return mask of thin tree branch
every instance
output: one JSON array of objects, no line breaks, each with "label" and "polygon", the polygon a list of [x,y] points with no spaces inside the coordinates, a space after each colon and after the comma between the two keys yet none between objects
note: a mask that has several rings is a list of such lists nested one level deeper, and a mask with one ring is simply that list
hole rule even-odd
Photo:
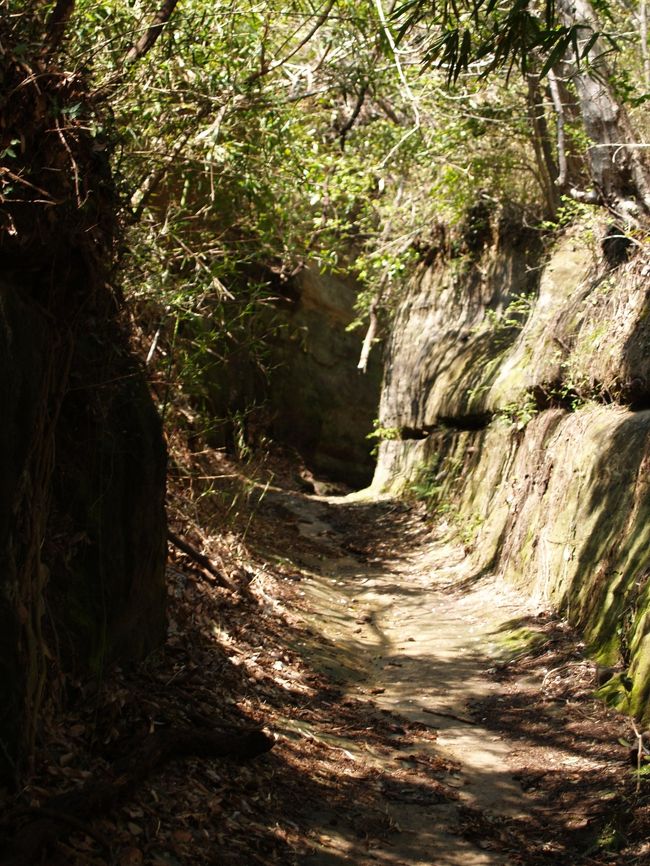
[{"label": "thin tree branch", "polygon": [[557,186],[561,189],[565,188],[567,183],[568,173],[564,125],[564,109],[556,76],[552,68],[548,73],[548,79],[551,96],[556,114],[557,148],[559,171],[556,181]]},{"label": "thin tree branch", "polygon": [[[385,268],[380,280],[378,291],[369,308],[369,324],[365,335],[357,368],[364,373],[367,373],[368,360],[376,335],[379,323],[377,312],[387,291],[389,280],[388,268]],[[377,249],[382,249],[382,242],[390,236],[395,216],[399,208],[404,190],[404,181],[401,181],[394,199],[393,211],[384,226],[377,244]],[[398,253],[407,249],[411,244],[410,236],[408,242]]]},{"label": "thin tree branch", "polygon": [[379,168],[383,168],[390,160],[394,154],[403,144],[408,139],[420,129],[421,123],[419,108],[418,103],[405,75],[403,69],[395,39],[390,28],[382,2],[382,0],[375,0],[375,4],[382,29],[392,52],[394,64],[403,87],[405,94],[412,106],[414,115],[414,126],[409,130],[405,134],[393,147],[380,163]]},{"label": "thin tree branch", "polygon": [[163,5],[155,16],[153,21],[137,42],[131,46],[124,59],[124,64],[129,65],[145,56],[157,41],[180,0],[164,0]]},{"label": "thin tree branch", "polygon": [[372,302],[369,312],[369,323],[364,340],[357,369],[365,373],[367,372],[368,361],[370,353],[376,334],[378,325],[377,310],[380,298],[378,297]]},{"label": "thin tree branch", "polygon": [[169,169],[174,163],[194,133],[194,127],[187,128],[174,145],[169,153],[163,158],[162,163],[147,176],[140,186],[134,193],[131,199],[131,206],[133,210],[131,216],[134,222],[138,222],[141,217],[148,202],[166,176]]},{"label": "thin tree branch", "polygon": [[347,135],[352,129],[362,109],[368,90],[368,82],[364,82],[360,90],[356,104],[350,116],[339,132],[341,150],[345,150],[345,144]]},{"label": "thin tree branch", "polygon": [[650,89],[650,49],[648,43],[648,23],[647,0],[640,0],[638,18],[639,16],[641,53],[644,73],[644,82],[646,89]]},{"label": "thin tree branch", "polygon": [[192,559],[211,575],[216,581],[221,586],[232,591],[236,590],[235,585],[224,576],[216,567],[211,560],[186,541],[168,529],[168,540],[176,547]]},{"label": "thin tree branch", "polygon": [[286,63],[300,51],[312,38],[327,20],[334,5],[337,0],[330,0],[325,9],[321,14],[303,39],[286,55],[282,58],[267,65],[263,58],[260,70],[252,74],[246,79],[246,83],[250,84],[263,77],[269,74]]},{"label": "thin tree branch", "polygon": [[527,77],[528,91],[528,111],[532,130],[532,141],[538,168],[537,178],[544,195],[549,218],[555,215],[559,202],[559,192],[555,181],[558,174],[558,170],[551,146],[544,103],[539,85],[539,76],[530,72]]}]

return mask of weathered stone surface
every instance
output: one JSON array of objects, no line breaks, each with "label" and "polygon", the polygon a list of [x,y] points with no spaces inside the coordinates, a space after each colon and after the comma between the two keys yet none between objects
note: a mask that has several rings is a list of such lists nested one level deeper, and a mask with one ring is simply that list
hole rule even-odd
[{"label": "weathered stone surface", "polygon": [[[346,330],[356,317],[355,305],[359,285],[318,271],[316,267],[307,267],[285,284],[267,271],[253,276],[251,285],[244,284],[225,315],[232,323],[225,338],[207,317],[193,321],[190,329],[215,350],[202,353],[200,373],[184,387],[214,422],[209,443],[214,447],[223,447],[236,451],[240,445],[257,447],[270,435],[275,441],[295,447],[315,473],[357,488],[369,484],[374,469],[373,442],[367,438],[377,417],[382,373],[381,346],[373,347],[366,374],[357,369],[364,336],[363,329]],[[264,292],[255,295],[256,280],[265,285]]]},{"label": "weathered stone surface", "polygon": [[538,295],[531,307],[530,315],[515,342],[500,362],[498,373],[486,394],[485,409],[491,412],[522,403],[534,392],[552,402],[570,394],[583,399],[603,399],[623,402],[645,400],[650,394],[650,326],[648,322],[648,282],[650,267],[643,257],[638,257],[616,269],[611,269],[602,259],[592,237],[582,229],[575,229],[557,242],[542,272]]},{"label": "weathered stone surface", "polygon": [[647,678],[650,625],[648,621],[648,570],[645,553],[650,539],[650,412],[632,413],[617,407],[590,406],[558,418],[545,411],[528,426],[513,465],[492,498],[496,512],[503,514],[506,499],[510,510],[501,531],[499,566],[506,578],[556,605],[583,631],[592,649],[604,664],[625,663],[634,684],[630,694],[620,694],[621,707],[650,719],[650,682]]},{"label": "weathered stone surface", "polygon": [[571,350],[565,366],[565,377],[583,399],[594,397],[625,403],[629,402],[647,405],[650,399],[650,263],[647,256],[640,255],[615,270],[608,270],[602,266],[593,276],[590,293],[585,297],[578,312],[578,325],[571,341]]},{"label": "weathered stone surface", "polygon": [[293,309],[284,314],[287,328],[277,346],[278,366],[271,380],[270,400],[275,414],[273,436],[297,446],[315,471],[357,487],[369,484],[375,463],[371,453],[373,445],[367,438],[377,417],[381,378],[381,352],[377,346],[372,351],[367,373],[357,370],[364,332],[345,330],[355,317],[356,288],[330,275],[324,275],[307,267],[296,279],[297,300]]},{"label": "weathered stone surface", "polygon": [[434,426],[440,418],[481,416],[486,410],[486,395],[500,369],[500,360],[517,337],[517,329],[512,327],[492,328],[489,323],[501,314],[513,300],[536,291],[537,273],[535,269],[541,251],[537,236],[519,233],[517,245],[509,243],[507,234],[483,249],[477,259],[467,255],[449,260],[437,259],[433,266],[423,268],[414,276],[396,316],[388,348],[384,387],[382,391],[380,417],[382,426],[420,430]]},{"label": "weathered stone surface", "polygon": [[484,395],[484,409],[491,413],[503,408],[521,405],[533,391],[550,392],[557,387],[564,377],[566,357],[569,349],[569,332],[577,326],[577,309],[588,290],[590,270],[593,265],[593,253],[590,245],[583,240],[578,232],[571,232],[560,239],[543,268],[535,295],[531,297],[530,310],[521,330],[509,349],[500,360],[499,367]]},{"label": "weathered stone surface", "polygon": [[[644,555],[650,541],[650,411],[630,411],[623,402],[646,408],[650,397],[650,326],[647,322],[649,263],[642,254],[613,270],[602,261],[592,235],[576,228],[561,238],[549,255],[524,322],[499,352],[489,331],[496,321],[484,313],[494,294],[477,292],[475,274],[453,291],[439,263],[412,287],[396,319],[382,397],[381,425],[399,429],[405,438],[382,442],[373,487],[378,490],[397,492],[409,489],[443,508],[448,520],[473,551],[477,572],[494,567],[508,580],[558,607],[583,631],[592,650],[604,663],[624,665],[633,683],[629,694],[617,679],[607,693],[623,708],[650,722],[650,573]],[[514,293],[508,288],[500,295],[502,308]],[[469,321],[473,323],[466,341],[459,340]]]},{"label": "weathered stone surface", "polygon": [[511,249],[506,243],[485,249],[479,262],[440,261],[415,276],[398,312],[388,350],[380,417],[383,427],[427,431],[444,419],[476,419],[503,411],[511,413],[533,400],[539,403],[560,403],[577,398],[642,402],[650,399],[650,324],[648,290],[650,267],[641,256],[613,270],[603,262],[592,233],[577,227],[559,239],[547,256],[546,262],[535,269],[536,247]]},{"label": "weathered stone surface", "polygon": [[[108,661],[136,661],[164,638],[166,527],[164,508],[166,458],[160,423],[142,377],[116,322],[90,320],[76,342],[61,334],[29,290],[6,281],[0,284],[0,406],[3,418],[0,439],[0,778],[15,778],[25,746],[35,727],[49,658],[66,671],[99,672]],[[56,366],[52,352],[59,349]]]}]

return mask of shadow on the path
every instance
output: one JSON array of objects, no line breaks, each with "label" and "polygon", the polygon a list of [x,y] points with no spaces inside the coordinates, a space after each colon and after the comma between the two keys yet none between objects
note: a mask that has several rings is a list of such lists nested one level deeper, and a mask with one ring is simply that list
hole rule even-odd
[{"label": "shadow on the path", "polygon": [[[437,655],[389,651],[389,642],[378,624],[387,609],[363,606],[365,586],[359,579],[358,598],[368,620],[365,633],[357,639],[338,634],[334,638],[309,630],[295,644],[307,665],[326,659],[372,657],[375,683],[385,684],[399,709],[392,717],[393,730],[386,732],[367,693],[361,702],[348,697],[343,705],[351,707],[362,724],[361,743],[397,750],[423,750],[416,726],[438,727],[442,732],[463,727],[461,719],[449,719],[444,711],[436,714],[436,695],[456,695],[467,706],[487,704],[484,690],[472,687],[478,673],[494,668],[494,656],[474,646],[452,663]],[[429,529],[414,523],[409,510],[392,504],[337,504],[317,502],[319,521],[326,522],[340,534],[337,546],[330,531],[322,536],[327,548],[320,570],[332,583],[332,594],[343,593],[330,559],[339,551],[355,551],[358,568],[345,564],[348,588],[355,575],[373,578],[373,573],[408,561]],[[390,811],[385,782],[391,775],[374,769],[370,775],[352,763],[330,786],[315,782],[315,778],[303,779],[303,823],[316,816],[334,816],[333,823],[317,830],[336,837],[344,849],[340,854],[327,849],[316,857],[318,864],[355,863],[373,850],[367,827],[382,812]],[[575,814],[559,806],[553,811],[552,826],[544,827],[550,813],[546,810],[543,823],[529,815],[492,819],[492,823],[466,817],[452,830],[460,837],[471,836],[478,826],[488,849],[507,851],[524,858],[524,863],[575,863],[577,855],[593,847],[613,811],[605,805],[598,808],[591,802],[587,825],[576,827]],[[574,796],[590,785],[590,769],[595,753],[605,754],[612,747],[609,731],[584,741],[565,728],[551,701],[548,713],[530,712],[531,695],[523,693],[510,699],[493,698],[497,706],[502,699],[504,712],[480,718],[481,727],[494,731],[501,740],[505,731],[513,749],[554,750],[577,765],[569,786]],[[449,804],[455,797],[455,788],[445,783],[446,773],[438,769],[431,777],[440,802],[417,801],[432,794],[423,780],[401,779],[403,801],[412,811],[422,809],[421,820],[450,822]],[[467,758],[468,783],[492,790],[495,802],[512,796],[512,777],[507,767],[482,769]],[[318,705],[318,697],[299,707],[279,691],[271,701],[298,717]],[[396,581],[382,584],[382,593],[414,599],[422,592],[421,587],[410,587]],[[316,571],[324,549],[318,538],[312,538],[316,551],[296,550],[295,557]],[[444,591],[460,598],[482,578],[483,574],[466,576],[461,583],[450,580]],[[341,737],[340,702],[332,701],[319,721],[325,734],[331,709],[331,723]],[[548,768],[545,773],[549,790],[566,789],[566,774],[562,769]],[[552,624],[541,645],[546,652],[567,640],[561,630],[554,636]],[[364,680],[357,667],[357,676],[346,679],[344,670],[329,672],[337,683],[348,688]],[[539,616],[518,620],[518,627],[539,628]],[[350,618],[348,598],[343,597],[340,623]],[[359,736],[349,729],[343,736],[354,743]],[[431,625],[435,630],[435,612],[430,613]],[[306,513],[303,502],[297,511]]]},{"label": "shadow on the path", "polygon": [[[176,724],[215,727],[268,724],[279,738],[274,751],[243,767],[203,758],[170,766],[143,790],[140,809],[159,828],[138,841],[152,864],[212,863],[216,866],[309,866],[364,866],[375,862],[396,866],[422,861],[437,866],[464,864],[575,864],[611,817],[612,803],[589,801],[589,822],[579,827],[573,819],[589,787],[591,759],[611,747],[607,731],[585,740],[570,734],[555,713],[559,705],[550,701],[547,714],[530,708],[530,696],[518,691],[488,699],[479,681],[495,660],[478,642],[450,661],[442,654],[419,651],[417,640],[395,644],[387,635],[385,621],[397,611],[373,596],[380,573],[385,576],[380,591],[417,611],[422,630],[437,630],[442,613],[416,605],[423,587],[406,583],[400,569],[435,537],[424,520],[397,503],[335,504],[284,493],[282,525],[273,515],[274,499],[261,503],[252,543],[268,555],[260,562],[284,562],[285,613],[263,592],[230,599],[201,576],[172,571],[170,590],[175,599],[167,646],[128,678],[135,700],[128,702],[109,691],[90,702],[86,722],[104,756],[110,760],[134,735]],[[492,790],[495,801],[512,797],[513,781],[507,765],[482,767],[463,755],[459,765],[435,742],[479,727],[517,748],[558,750],[573,761],[570,783],[561,769],[547,768],[545,784],[563,794],[551,811],[501,817],[470,806],[461,798],[473,786]],[[309,607],[301,586],[310,579],[316,582],[336,633],[326,635],[316,622],[299,622],[298,611]],[[463,618],[462,597],[476,581],[460,586],[451,573],[440,589],[448,597],[447,621]],[[558,649],[553,664],[572,657],[550,625],[542,652]],[[464,708],[451,719],[435,700],[441,694]],[[213,861],[195,858],[191,845],[204,846],[207,838],[214,849]],[[321,522],[314,535],[303,534],[311,513]],[[51,865],[71,863],[65,851]],[[127,812],[115,821],[138,823]],[[164,847],[171,835],[176,847]],[[331,565],[339,557],[339,573]]]}]

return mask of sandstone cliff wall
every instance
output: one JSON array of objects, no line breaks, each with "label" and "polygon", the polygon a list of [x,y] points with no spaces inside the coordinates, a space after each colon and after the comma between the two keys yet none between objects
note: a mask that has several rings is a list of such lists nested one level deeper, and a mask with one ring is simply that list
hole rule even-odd
[{"label": "sandstone cliff wall", "polygon": [[520,236],[514,246],[505,234],[494,235],[477,256],[460,266],[442,256],[417,274],[397,315],[389,350],[379,419],[393,438],[382,443],[373,487],[385,491],[414,490],[444,510],[472,555],[477,575],[491,568],[522,588],[552,603],[583,631],[592,650],[602,662],[622,669],[604,689],[620,707],[650,721],[650,560],[647,553],[650,529],[650,324],[650,262],[647,250],[633,248],[629,260],[614,266],[603,257],[600,241],[605,227],[572,228],[545,250]]},{"label": "sandstone cliff wall", "polygon": [[[353,280],[321,272],[314,266],[306,267],[288,282],[280,283],[270,271],[257,275],[270,295],[262,302],[252,299],[244,316],[249,328],[231,327],[232,336],[203,363],[195,397],[214,422],[211,445],[236,450],[240,436],[247,445],[259,446],[266,436],[297,449],[311,470],[323,479],[343,482],[351,487],[368,486],[374,471],[373,443],[367,438],[377,417],[382,375],[382,360],[379,346],[372,349],[366,374],[357,369],[364,335],[360,329],[347,330],[357,315],[355,308],[358,289]],[[240,296],[245,299],[250,287],[243,283]],[[205,332],[210,333],[211,323],[205,319]],[[185,387],[191,395],[196,382]],[[212,332],[216,341],[222,334]]]}]

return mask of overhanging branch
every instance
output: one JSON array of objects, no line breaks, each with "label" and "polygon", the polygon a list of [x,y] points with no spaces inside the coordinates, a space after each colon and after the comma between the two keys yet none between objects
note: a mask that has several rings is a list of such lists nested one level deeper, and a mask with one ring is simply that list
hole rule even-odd
[{"label": "overhanging branch", "polygon": [[160,36],[165,26],[171,17],[178,3],[178,0],[166,0],[154,18],[153,22],[142,35],[138,41],[131,47],[125,56],[124,61],[124,65],[130,65],[143,57],[148,53]]}]

